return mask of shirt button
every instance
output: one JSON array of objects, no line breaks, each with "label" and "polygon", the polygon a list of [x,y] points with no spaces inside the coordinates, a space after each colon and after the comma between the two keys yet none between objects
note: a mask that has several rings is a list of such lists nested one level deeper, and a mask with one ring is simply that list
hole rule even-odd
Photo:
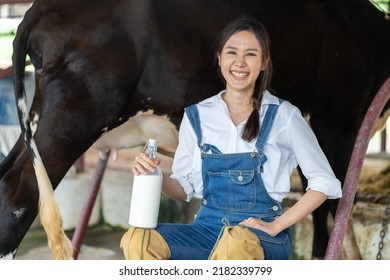
[{"label": "shirt button", "polygon": [[244,178],[240,175],[240,177],[239,175],[237,179],[239,179],[237,180],[241,182],[243,179]]},{"label": "shirt button", "polygon": [[205,199],[203,199],[203,203],[202,201],[203,205],[207,205],[207,200]]},{"label": "shirt button", "polygon": [[272,210],[277,211],[279,209],[278,206],[276,206],[276,205],[272,207]]}]

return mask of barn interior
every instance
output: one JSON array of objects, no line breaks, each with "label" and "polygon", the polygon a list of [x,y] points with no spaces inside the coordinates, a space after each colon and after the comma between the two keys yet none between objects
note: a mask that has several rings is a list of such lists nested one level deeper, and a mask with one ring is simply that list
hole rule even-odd
[{"label": "barn interior", "polygon": [[[143,146],[141,145],[134,148],[119,150],[117,161],[110,156],[105,163],[99,157],[99,151],[91,147],[69,171],[56,190],[55,194],[63,221],[64,230],[73,241],[77,237],[80,244],[78,258],[86,260],[120,260],[124,258],[119,246],[120,238],[128,227],[128,215],[133,177],[130,170],[131,163]],[[356,201],[351,212],[351,226],[353,234],[346,234],[341,259],[360,258],[366,260],[382,259],[390,261],[390,233],[386,230],[389,217],[390,201],[390,120],[386,125],[372,137],[368,147],[356,194]],[[12,41],[18,25],[25,12],[30,6],[32,1],[6,1],[0,0],[0,161],[5,157],[16,141],[20,132],[13,96],[11,54],[12,56]],[[44,231],[38,217],[19,247],[15,260],[43,260],[52,258]],[[163,197],[161,201],[159,222],[191,222],[199,204],[199,200],[195,199],[187,205],[180,205]],[[310,215],[294,226],[294,251],[292,259],[311,259],[312,225]],[[291,177],[292,190],[285,200],[284,205],[286,209],[299,199],[303,192],[300,180],[296,170]],[[27,94],[31,97],[34,91],[34,76],[32,67],[27,67],[26,82]],[[92,207],[86,230],[79,233],[78,229],[82,226],[81,220],[88,206]],[[169,170],[173,158],[169,155],[159,154],[163,159],[162,170]],[[92,205],[86,205],[92,187],[98,188],[98,195]],[[381,4],[387,9],[387,5]]]}]

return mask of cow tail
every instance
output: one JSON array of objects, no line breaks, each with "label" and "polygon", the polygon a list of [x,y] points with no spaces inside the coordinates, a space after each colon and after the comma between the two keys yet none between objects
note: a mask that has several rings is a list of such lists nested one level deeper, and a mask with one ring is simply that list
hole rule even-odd
[{"label": "cow tail", "polygon": [[17,108],[22,134],[24,138],[27,150],[31,158],[36,175],[39,193],[39,211],[40,219],[48,238],[48,244],[51,249],[54,259],[72,259],[73,247],[70,241],[64,231],[62,225],[62,220],[55,197],[53,188],[45,167],[34,139],[34,133],[36,128],[30,120],[24,83],[25,67],[25,62],[27,54],[27,45],[31,29],[36,20],[40,18],[41,10],[32,7],[25,16],[24,20],[19,26],[13,45],[13,56],[12,56],[14,72],[14,82],[15,96],[17,104]]}]

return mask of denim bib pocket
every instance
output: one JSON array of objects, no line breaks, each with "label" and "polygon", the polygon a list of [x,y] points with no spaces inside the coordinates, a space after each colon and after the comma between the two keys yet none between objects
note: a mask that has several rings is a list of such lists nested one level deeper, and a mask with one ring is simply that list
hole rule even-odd
[{"label": "denim bib pocket", "polygon": [[211,201],[216,208],[227,210],[247,210],[253,208],[256,202],[256,195],[255,170],[228,170],[228,172],[215,172],[209,171],[207,174],[208,186],[210,186],[209,192]]}]

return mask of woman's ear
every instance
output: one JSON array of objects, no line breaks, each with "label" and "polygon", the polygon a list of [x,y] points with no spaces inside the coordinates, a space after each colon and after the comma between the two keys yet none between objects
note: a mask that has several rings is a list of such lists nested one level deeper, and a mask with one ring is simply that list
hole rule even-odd
[{"label": "woman's ear", "polygon": [[221,66],[220,59],[220,55],[219,53],[217,57],[218,59],[218,65]]},{"label": "woman's ear", "polygon": [[267,68],[268,64],[268,60],[266,58],[261,68],[261,71],[263,71]]}]

